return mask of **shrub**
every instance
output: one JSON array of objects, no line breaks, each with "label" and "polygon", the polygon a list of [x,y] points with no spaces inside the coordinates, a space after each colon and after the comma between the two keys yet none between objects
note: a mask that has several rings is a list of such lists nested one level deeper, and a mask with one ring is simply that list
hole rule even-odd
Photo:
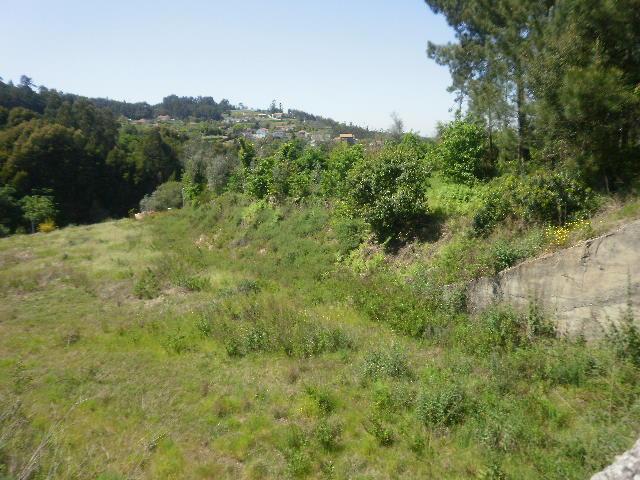
[{"label": "shrub", "polygon": [[157,297],[160,292],[160,282],[155,272],[147,268],[134,284],[134,293],[136,297],[143,299],[151,299]]},{"label": "shrub", "polygon": [[375,351],[371,352],[365,357],[363,369],[364,376],[367,378],[378,378],[383,376],[396,377],[394,378],[404,377],[413,378],[413,372],[408,363],[407,355],[397,346],[393,346],[387,351]]},{"label": "shrub", "polygon": [[395,440],[394,435],[392,429],[386,426],[381,419],[376,416],[374,416],[369,419],[369,422],[365,426],[365,430],[369,433],[374,436],[380,446],[391,446]]},{"label": "shrub", "polygon": [[178,275],[174,281],[177,286],[185,289],[189,291],[200,291],[208,289],[210,286],[210,279],[206,277],[202,277],[182,275]]},{"label": "shrub", "polygon": [[384,147],[379,153],[364,157],[351,170],[347,178],[346,204],[354,216],[361,218],[368,223],[379,240],[403,238],[413,233],[427,214],[427,201],[425,193],[425,186],[428,175],[425,160],[411,145],[393,144]]},{"label": "shrub", "polygon": [[454,384],[436,385],[430,386],[426,386],[418,396],[417,405],[417,416],[425,425],[432,426],[451,426],[461,422],[465,415],[467,410],[467,401],[465,393],[460,387]]},{"label": "shrub", "polygon": [[392,385],[378,381],[374,384],[372,389],[373,403],[379,411],[388,412],[394,412],[411,407],[415,400],[415,395],[410,386],[405,383],[396,383]]},{"label": "shrub", "polygon": [[508,218],[539,224],[549,223],[560,225],[594,210],[597,205],[597,200],[591,189],[587,187],[580,177],[565,171],[545,171],[533,172],[523,179],[510,175],[506,175],[492,182],[483,194],[482,205],[473,217],[473,229],[478,234],[488,234],[500,222]]},{"label": "shrub", "polygon": [[182,197],[183,186],[181,182],[175,181],[170,181],[160,185],[151,195],[146,195],[140,202],[140,209],[144,212],[165,210],[171,208],[180,208],[183,203],[183,195]]},{"label": "shrub", "polygon": [[462,120],[456,120],[442,127],[440,135],[440,141],[431,154],[436,158],[436,163],[447,177],[455,182],[470,184],[485,175],[486,169],[484,162],[486,151],[486,135],[483,129],[476,124]]},{"label": "shrub", "polygon": [[629,299],[628,309],[623,314],[621,319],[618,325],[613,325],[611,330],[608,335],[609,341],[612,343],[619,358],[628,360],[637,367],[640,367],[640,330],[635,323],[635,318],[633,313],[632,306]]},{"label": "shrub", "polygon": [[42,233],[49,233],[55,230],[57,227],[53,219],[48,219],[38,225],[38,231]]},{"label": "shrub", "polygon": [[331,421],[327,419],[322,419],[315,428],[315,436],[319,443],[325,450],[332,451],[337,448],[342,434],[342,424],[336,421]]},{"label": "shrub", "polygon": [[487,353],[499,348],[506,350],[512,350],[530,345],[538,338],[551,338],[555,336],[555,329],[552,323],[545,318],[535,302],[531,302],[528,312],[524,313],[518,312],[510,308],[498,305],[484,312],[469,324],[458,328],[458,340],[462,342],[470,353]]},{"label": "shrub", "polygon": [[359,144],[351,146],[342,142],[332,150],[327,160],[327,165],[322,178],[321,185],[323,194],[327,196],[336,196],[343,199],[347,191],[346,190],[346,179],[351,168],[358,163],[364,161],[364,150],[363,145]]},{"label": "shrub", "polygon": [[373,321],[384,323],[391,327],[396,332],[417,338],[421,338],[433,335],[441,328],[440,319],[435,313],[429,299],[417,295],[407,286],[388,278],[372,279],[355,297],[355,305]]},{"label": "shrub", "polygon": [[332,413],[336,408],[337,402],[334,396],[328,391],[324,389],[315,387],[306,387],[306,391],[307,395],[313,399],[321,415],[326,416]]}]

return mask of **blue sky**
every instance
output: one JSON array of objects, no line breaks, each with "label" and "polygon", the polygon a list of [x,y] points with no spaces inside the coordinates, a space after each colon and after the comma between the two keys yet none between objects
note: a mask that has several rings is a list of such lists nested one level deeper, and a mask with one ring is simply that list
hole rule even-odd
[{"label": "blue sky", "polygon": [[396,111],[409,129],[431,135],[437,122],[450,119],[453,96],[445,91],[450,82],[448,71],[427,58],[425,51],[428,40],[440,43],[453,40],[453,34],[441,17],[434,16],[422,0],[327,0],[320,2],[304,0],[210,0],[144,0],[112,1],[46,0],[12,1],[0,0],[3,17],[0,21],[4,39],[0,48],[0,77],[16,81],[22,73],[32,76],[36,83],[67,92],[122,100],[158,102],[166,95],[208,95],[255,107],[266,107],[273,98],[283,103],[283,108],[295,108],[375,128],[387,128],[390,123],[390,112]]}]

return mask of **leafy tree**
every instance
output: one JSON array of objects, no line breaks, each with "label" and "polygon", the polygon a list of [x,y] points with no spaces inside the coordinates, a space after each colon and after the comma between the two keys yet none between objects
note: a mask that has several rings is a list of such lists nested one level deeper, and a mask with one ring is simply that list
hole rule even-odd
[{"label": "leafy tree", "polygon": [[425,161],[421,153],[410,145],[402,143],[398,145],[389,144],[375,155],[366,156],[351,169],[347,177],[346,204],[354,215],[363,219],[368,223],[379,240],[407,238],[417,228],[427,212],[427,200],[425,191],[428,175]]},{"label": "leafy tree", "polygon": [[140,209],[144,212],[165,210],[171,208],[180,208],[183,204],[183,183],[176,181],[170,181],[160,185],[151,195],[146,195],[140,202]]},{"label": "leafy tree", "polygon": [[22,198],[20,202],[24,213],[24,217],[31,223],[31,232],[35,233],[35,225],[45,220],[52,219],[56,216],[57,212],[54,201],[52,196],[48,195],[30,195]]},{"label": "leafy tree", "polygon": [[0,128],[4,127],[7,123],[9,114],[9,110],[7,108],[0,106]]},{"label": "leafy tree", "polygon": [[19,224],[22,217],[20,204],[16,197],[16,190],[10,185],[2,185],[0,188],[0,236],[5,236],[12,232]]},{"label": "leafy tree", "polygon": [[364,159],[364,148],[362,144],[350,145],[344,143],[340,143],[331,151],[328,157],[326,170],[323,172],[322,183],[322,190],[325,195],[332,196],[343,197],[346,193],[346,180],[350,169]]},{"label": "leafy tree", "polygon": [[545,40],[534,60],[532,75],[533,90],[537,101],[535,126],[542,146],[542,158],[555,164],[568,158],[573,159],[576,166],[586,172],[591,183],[609,190],[629,183],[629,179],[638,174],[637,159],[640,154],[640,57],[637,53],[640,42],[640,6],[636,0],[564,0],[557,2],[544,29]]},{"label": "leafy tree", "polygon": [[242,167],[246,169],[251,167],[255,159],[256,155],[255,146],[244,138],[238,138],[238,158]]},{"label": "leafy tree", "polygon": [[428,55],[438,63],[449,67],[453,81],[451,90],[457,91],[460,104],[465,97],[470,97],[472,111],[484,119],[492,128],[496,120],[508,126],[512,118],[516,119],[518,138],[518,158],[528,160],[530,145],[529,110],[528,101],[530,92],[529,77],[530,61],[536,53],[541,37],[540,32],[555,1],[548,0],[425,0],[433,12],[443,14],[455,32],[458,43],[439,46],[429,42]]},{"label": "leafy tree", "polygon": [[38,117],[39,115],[35,112],[31,110],[21,107],[15,107],[9,111],[8,117],[6,122],[9,127],[16,126],[22,123]]},{"label": "leafy tree", "polygon": [[461,120],[457,120],[443,126],[440,133],[440,141],[432,153],[436,158],[436,162],[447,177],[455,182],[471,184],[476,180],[484,175],[486,169],[484,162],[486,150],[486,136],[484,130],[474,123]]}]

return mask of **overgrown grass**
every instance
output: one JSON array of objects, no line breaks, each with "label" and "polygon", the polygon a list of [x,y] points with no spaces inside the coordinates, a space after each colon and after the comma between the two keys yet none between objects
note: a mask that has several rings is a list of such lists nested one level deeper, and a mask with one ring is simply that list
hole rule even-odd
[{"label": "overgrown grass", "polygon": [[347,264],[336,262],[360,227],[336,225],[324,205],[256,205],[239,196],[226,195],[199,209],[157,215],[138,223],[127,220],[0,240],[0,477],[16,478],[29,469],[34,478],[444,478],[585,479],[633,443],[640,419],[640,372],[634,359],[635,339],[622,329],[615,341],[591,345],[557,337],[537,310],[522,314],[501,307],[475,319],[460,312],[461,293],[450,284],[497,269],[496,259],[509,264],[541,248],[534,230],[520,236],[499,232],[483,240],[455,234],[452,241],[421,245],[412,263],[388,261],[355,274]]}]

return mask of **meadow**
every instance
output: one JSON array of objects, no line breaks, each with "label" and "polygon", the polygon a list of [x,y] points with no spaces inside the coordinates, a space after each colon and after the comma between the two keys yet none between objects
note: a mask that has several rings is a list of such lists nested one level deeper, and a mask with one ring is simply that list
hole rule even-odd
[{"label": "meadow", "polygon": [[523,315],[501,307],[475,319],[461,312],[454,299],[437,305],[419,281],[413,288],[395,272],[380,266],[356,272],[338,260],[344,241],[323,205],[273,207],[228,194],[208,208],[168,212],[137,222],[128,219],[0,240],[0,478],[365,478],[586,478],[634,442],[640,416],[640,371],[609,343],[587,346],[581,341],[555,338],[551,327],[535,308]]}]

